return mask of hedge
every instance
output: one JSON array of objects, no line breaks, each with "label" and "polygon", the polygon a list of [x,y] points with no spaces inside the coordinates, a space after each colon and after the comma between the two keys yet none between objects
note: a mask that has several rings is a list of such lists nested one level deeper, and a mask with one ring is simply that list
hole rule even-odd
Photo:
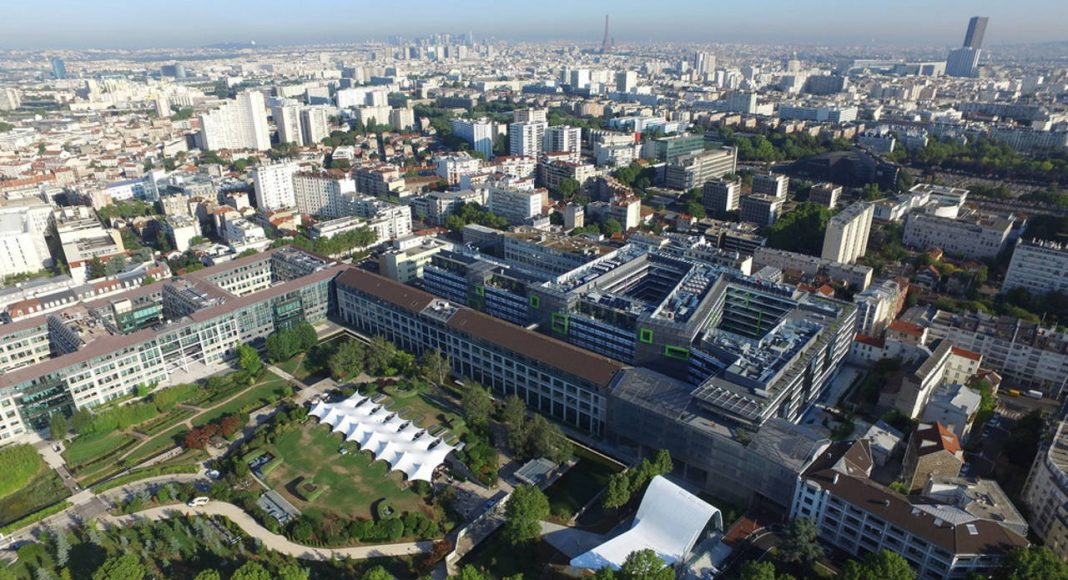
[{"label": "hedge", "polygon": [[242,461],[247,463],[267,453],[267,450],[264,448],[259,448],[248,452],[242,457]]},{"label": "hedge", "polygon": [[276,468],[283,463],[283,459],[280,457],[275,457],[264,465],[260,467],[260,472],[265,476]]},{"label": "hedge", "polygon": [[44,463],[39,453],[30,444],[22,444],[8,447],[0,450],[0,464],[3,468],[0,472],[0,497],[4,497],[24,487],[41,469]]},{"label": "hedge", "polygon": [[61,512],[73,505],[68,501],[63,501],[28,515],[5,526],[0,529],[0,534],[6,535],[26,526],[31,525],[51,516]]},{"label": "hedge", "polygon": [[95,487],[94,491],[98,493],[119,487],[128,483],[159,476],[182,473],[198,473],[198,467],[191,465],[171,465],[137,470],[107,481]]}]

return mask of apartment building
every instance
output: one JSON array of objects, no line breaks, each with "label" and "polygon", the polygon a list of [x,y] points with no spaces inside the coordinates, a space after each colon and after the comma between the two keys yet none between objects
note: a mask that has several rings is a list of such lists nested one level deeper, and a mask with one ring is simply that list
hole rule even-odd
[{"label": "apartment building", "polygon": [[729,213],[739,211],[740,205],[741,180],[735,179],[730,181],[717,179],[706,182],[703,187],[702,194],[702,204],[711,216],[720,219],[725,219]]},{"label": "apartment building", "polygon": [[885,549],[901,555],[915,571],[919,580],[960,579],[993,573],[1013,548],[1030,545],[1017,526],[1002,525],[1006,512],[1017,515],[1014,508],[989,502],[990,509],[981,512],[972,502],[961,500],[952,502],[935,492],[931,498],[921,495],[905,496],[869,479],[874,465],[868,440],[833,444],[805,469],[796,488],[791,518],[809,518],[815,522],[822,541],[857,558]]},{"label": "apartment building", "polygon": [[886,327],[895,319],[905,304],[909,286],[907,280],[902,278],[884,280],[855,295],[854,302],[857,306],[857,332],[864,335],[874,337],[881,336]]},{"label": "apartment building", "polygon": [[813,185],[809,192],[808,201],[822,205],[832,210],[836,208],[843,189],[841,186],[826,182]]},{"label": "apartment building", "polygon": [[1002,288],[1002,292],[1015,288],[1022,288],[1037,296],[1052,292],[1068,293],[1068,246],[1056,242],[1043,240],[1021,240],[1016,245]]},{"label": "apartment building", "polygon": [[1054,436],[1049,442],[1043,444],[1033,463],[1022,492],[1022,500],[1029,513],[1030,528],[1054,554],[1063,560],[1068,560],[1068,423],[1062,419],[1058,422]]},{"label": "apartment building", "polygon": [[424,236],[409,236],[395,240],[390,250],[380,253],[378,260],[380,272],[391,279],[403,283],[408,284],[422,279],[425,266],[429,264],[433,256],[442,251],[451,249],[453,245],[446,241]]},{"label": "apartment building", "polygon": [[786,175],[768,173],[766,174],[757,174],[753,176],[752,187],[752,193],[769,195],[776,198],[785,199],[788,193],[789,179]]},{"label": "apartment building", "polygon": [[775,223],[781,214],[784,203],[784,199],[764,194],[752,194],[741,197],[739,219],[744,222],[753,223],[760,227],[766,227]]},{"label": "apartment building", "polygon": [[858,202],[844,209],[832,217],[827,226],[821,255],[823,259],[846,264],[851,264],[866,254],[871,224],[875,210],[870,204],[863,202]]},{"label": "apartment building", "polygon": [[294,162],[283,162],[261,165],[254,169],[252,173],[257,208],[264,211],[289,208],[295,207],[296,202],[293,177],[299,170],[299,165]]},{"label": "apartment building", "polygon": [[533,218],[542,215],[543,208],[547,203],[547,191],[534,188],[533,180],[518,180],[507,178],[493,182],[490,186],[488,193],[488,208],[491,212],[506,218],[511,224],[526,224]]},{"label": "apartment building", "polygon": [[813,256],[769,248],[761,246],[753,250],[753,267],[757,270],[769,265],[784,272],[797,272],[809,277],[818,276],[825,276],[831,279],[843,281],[859,291],[865,290],[870,286],[873,272],[870,267],[857,264],[842,264]]},{"label": "apartment building", "polygon": [[903,234],[903,243],[909,247],[922,250],[937,248],[941,249],[948,255],[968,259],[984,259],[996,257],[1006,248],[1014,222],[1014,216],[983,215],[977,212],[955,218],[914,212],[908,215]]},{"label": "apartment building", "polygon": [[725,175],[737,172],[737,151],[729,146],[719,149],[689,153],[680,156],[674,162],[667,165],[665,171],[665,186],[677,190],[688,191],[697,187],[703,187],[704,182],[721,178]]},{"label": "apartment building", "polygon": [[270,137],[264,95],[258,91],[247,91],[237,95],[236,99],[226,101],[218,108],[200,115],[200,139],[203,150],[225,150],[248,149],[264,151],[270,148]]},{"label": "apartment building", "polygon": [[336,218],[351,215],[348,211],[351,201],[357,190],[355,181],[345,174],[323,173],[309,173],[303,172],[292,175],[295,206],[298,212],[306,215]]}]

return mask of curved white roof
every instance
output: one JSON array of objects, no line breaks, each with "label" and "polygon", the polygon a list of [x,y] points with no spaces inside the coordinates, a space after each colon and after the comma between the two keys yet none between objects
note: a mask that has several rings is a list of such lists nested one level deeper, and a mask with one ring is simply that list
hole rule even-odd
[{"label": "curved white roof", "polygon": [[642,499],[638,512],[630,529],[591,550],[572,559],[570,566],[596,570],[608,566],[618,570],[632,552],[651,548],[668,566],[680,561],[691,551],[710,519],[715,518],[718,526],[722,527],[722,517],[719,510],[661,476],[656,476],[650,483]]},{"label": "curved white roof", "polygon": [[319,402],[314,405],[309,414],[320,419],[321,423],[330,425],[333,431],[342,433],[346,440],[355,442],[361,449],[371,452],[375,458],[386,461],[393,470],[402,471],[409,481],[419,480],[431,481],[434,469],[456,448],[439,441],[434,448],[429,447],[439,440],[430,436],[421,428],[359,394],[355,395],[338,403]]}]

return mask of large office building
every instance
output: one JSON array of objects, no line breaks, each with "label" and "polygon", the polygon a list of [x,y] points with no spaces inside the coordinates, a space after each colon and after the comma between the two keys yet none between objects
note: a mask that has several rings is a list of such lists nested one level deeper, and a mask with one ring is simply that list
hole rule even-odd
[{"label": "large office building", "polygon": [[719,179],[706,182],[703,187],[702,194],[702,204],[710,215],[719,219],[724,219],[731,213],[739,210],[740,204],[741,181],[737,179],[731,180],[724,180]]},{"label": "large office building", "polygon": [[866,254],[870,228],[874,212],[872,205],[864,202],[858,202],[844,209],[829,220],[825,234],[821,257],[824,259],[846,264],[852,263]]},{"label": "large office building", "polygon": [[253,174],[254,189],[257,208],[264,211],[291,208],[296,205],[296,198],[294,186],[294,175],[299,171],[299,165],[294,162],[280,162],[261,165],[254,169]]},{"label": "large office building", "polygon": [[927,485],[921,494],[903,495],[870,479],[875,466],[868,439],[855,442],[834,443],[806,468],[796,489],[791,518],[807,518],[814,521],[824,542],[855,557],[886,550],[899,554],[907,561],[921,580],[986,576],[994,572],[1012,549],[1027,547],[1026,526],[1003,492],[991,482],[979,481],[990,489],[977,490],[971,480],[937,479]]},{"label": "large office building", "polygon": [[643,149],[643,157],[674,164],[681,156],[704,151],[705,147],[705,141],[703,135],[683,134],[657,138],[647,141]]},{"label": "large office building", "polygon": [[71,307],[55,313],[21,320],[0,327],[0,407],[6,410],[0,425],[0,440],[6,440],[30,430],[46,428],[51,414],[93,407],[135,392],[139,386],[165,385],[175,377],[200,377],[233,357],[238,345],[258,342],[271,333],[305,320],[313,323],[324,319],[332,303],[330,282],[344,266],[289,247],[250,256],[190,274]]},{"label": "large office building", "polygon": [[956,77],[976,77],[980,58],[982,53],[982,44],[988,22],[988,17],[971,17],[962,47],[951,51],[947,60],[946,69],[946,75]]},{"label": "large office building", "polygon": [[264,151],[271,148],[270,137],[265,103],[263,94],[257,91],[247,91],[237,95],[236,99],[225,102],[221,107],[200,115],[201,128],[200,143],[204,150],[249,149]]},{"label": "large office building", "polygon": [[1056,242],[1041,240],[1025,240],[1021,239],[1016,246],[1002,286],[1003,292],[1015,288],[1022,288],[1034,295],[1041,295],[1052,292],[1068,293],[1068,247]]}]

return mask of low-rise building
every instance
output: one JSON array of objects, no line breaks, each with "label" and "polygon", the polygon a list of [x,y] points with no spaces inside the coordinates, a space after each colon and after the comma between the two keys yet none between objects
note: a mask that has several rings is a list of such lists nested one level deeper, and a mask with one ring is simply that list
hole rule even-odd
[{"label": "low-rise building", "polygon": [[902,465],[902,479],[907,489],[914,493],[923,489],[931,477],[957,477],[964,463],[963,449],[957,436],[943,425],[939,423],[919,425],[909,439]]},{"label": "low-rise building", "polygon": [[424,266],[429,263],[432,257],[440,251],[452,248],[452,244],[435,238],[423,236],[409,236],[394,240],[392,248],[380,254],[378,260],[380,272],[391,279],[404,283],[409,283],[422,279]]},{"label": "low-rise building", "polygon": [[1013,216],[1007,217],[974,213],[956,218],[946,217],[925,213],[913,212],[908,215],[903,234],[903,243],[909,247],[922,250],[939,248],[949,255],[967,259],[984,259],[996,257],[1006,248],[1014,222]]},{"label": "low-rise building", "polygon": [[923,411],[921,422],[931,424],[938,423],[954,433],[960,441],[966,441],[970,433],[971,427],[981,403],[981,395],[976,391],[960,384],[947,383],[934,392]]}]

